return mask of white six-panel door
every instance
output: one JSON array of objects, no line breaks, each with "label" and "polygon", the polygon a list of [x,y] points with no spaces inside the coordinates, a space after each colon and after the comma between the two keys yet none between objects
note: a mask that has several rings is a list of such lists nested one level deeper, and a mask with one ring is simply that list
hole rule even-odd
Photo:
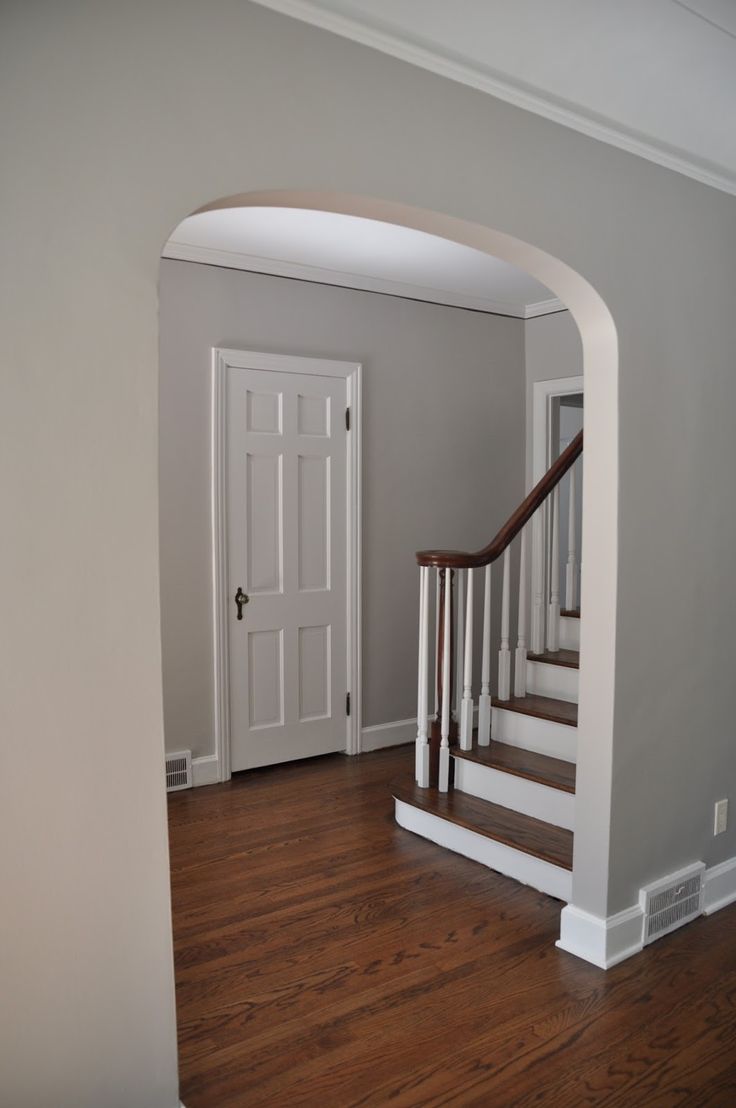
[{"label": "white six-panel door", "polygon": [[[225,398],[228,599],[229,681],[231,769],[235,771],[346,749],[347,631],[346,382],[345,378],[228,365]],[[239,620],[235,597],[238,589],[248,597]]]}]

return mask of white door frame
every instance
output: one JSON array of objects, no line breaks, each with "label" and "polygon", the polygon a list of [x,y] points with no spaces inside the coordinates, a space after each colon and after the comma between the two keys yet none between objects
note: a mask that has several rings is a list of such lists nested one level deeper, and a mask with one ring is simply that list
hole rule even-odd
[{"label": "white door frame", "polygon": [[584,393],[584,376],[570,377],[534,382],[533,387],[532,418],[532,487],[542,478],[551,464],[550,449],[551,419],[550,421],[551,406],[553,399],[566,395]]},{"label": "white door frame", "polygon": [[[584,393],[584,377],[580,375],[534,382],[532,398],[532,471],[531,488],[535,486],[551,466],[551,409],[553,400],[565,395]],[[549,580],[547,559],[550,546],[550,532],[549,499],[541,509],[541,533],[538,540],[534,541],[532,551],[531,581],[543,581],[543,604],[545,614],[549,600]]]},{"label": "white door frame", "polygon": [[347,545],[346,631],[347,635],[347,690],[350,694],[350,715],[346,717],[346,754],[359,754],[362,716],[361,691],[361,614],[362,610],[361,549],[361,423],[362,367],[360,363],[212,347],[212,519],[214,670],[215,706],[214,730],[219,782],[231,777],[231,753],[228,614],[229,610],[227,544],[226,406],[228,368],[238,368],[342,378],[346,380],[346,402],[351,415],[346,437]]}]

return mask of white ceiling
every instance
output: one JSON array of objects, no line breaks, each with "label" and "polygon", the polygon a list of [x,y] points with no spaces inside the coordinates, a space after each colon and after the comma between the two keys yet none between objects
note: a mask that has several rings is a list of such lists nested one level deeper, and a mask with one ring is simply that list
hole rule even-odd
[{"label": "white ceiling", "polygon": [[726,191],[736,194],[736,0],[553,0],[349,0],[255,0],[261,4],[309,22],[477,88]]},{"label": "white ceiling", "polygon": [[563,306],[546,287],[515,266],[479,251],[410,228],[329,212],[285,208],[248,207],[213,210],[193,215],[179,225],[163,251],[164,257],[174,258],[397,295],[427,301],[526,318],[560,310]]}]

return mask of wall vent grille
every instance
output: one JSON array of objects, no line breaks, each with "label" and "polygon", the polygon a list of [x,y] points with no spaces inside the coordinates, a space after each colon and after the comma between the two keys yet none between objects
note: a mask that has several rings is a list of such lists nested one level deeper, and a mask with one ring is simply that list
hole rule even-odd
[{"label": "wall vent grille", "polygon": [[644,914],[643,941],[645,945],[659,938],[698,917],[703,911],[703,891],[705,867],[703,863],[698,863],[640,889],[640,905]]},{"label": "wall vent grille", "polygon": [[166,756],[166,784],[167,792],[176,791],[193,787],[192,786],[191,751],[170,752]]}]

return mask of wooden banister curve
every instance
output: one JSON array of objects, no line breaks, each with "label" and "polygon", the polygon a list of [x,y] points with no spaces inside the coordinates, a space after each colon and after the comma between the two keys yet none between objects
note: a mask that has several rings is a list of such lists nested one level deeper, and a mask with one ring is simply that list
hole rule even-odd
[{"label": "wooden banister curve", "polygon": [[572,466],[583,450],[583,431],[580,431],[511,516],[488,545],[477,552],[467,552],[444,550],[418,551],[415,560],[420,566],[440,568],[479,568],[494,562],[505,550]]}]

